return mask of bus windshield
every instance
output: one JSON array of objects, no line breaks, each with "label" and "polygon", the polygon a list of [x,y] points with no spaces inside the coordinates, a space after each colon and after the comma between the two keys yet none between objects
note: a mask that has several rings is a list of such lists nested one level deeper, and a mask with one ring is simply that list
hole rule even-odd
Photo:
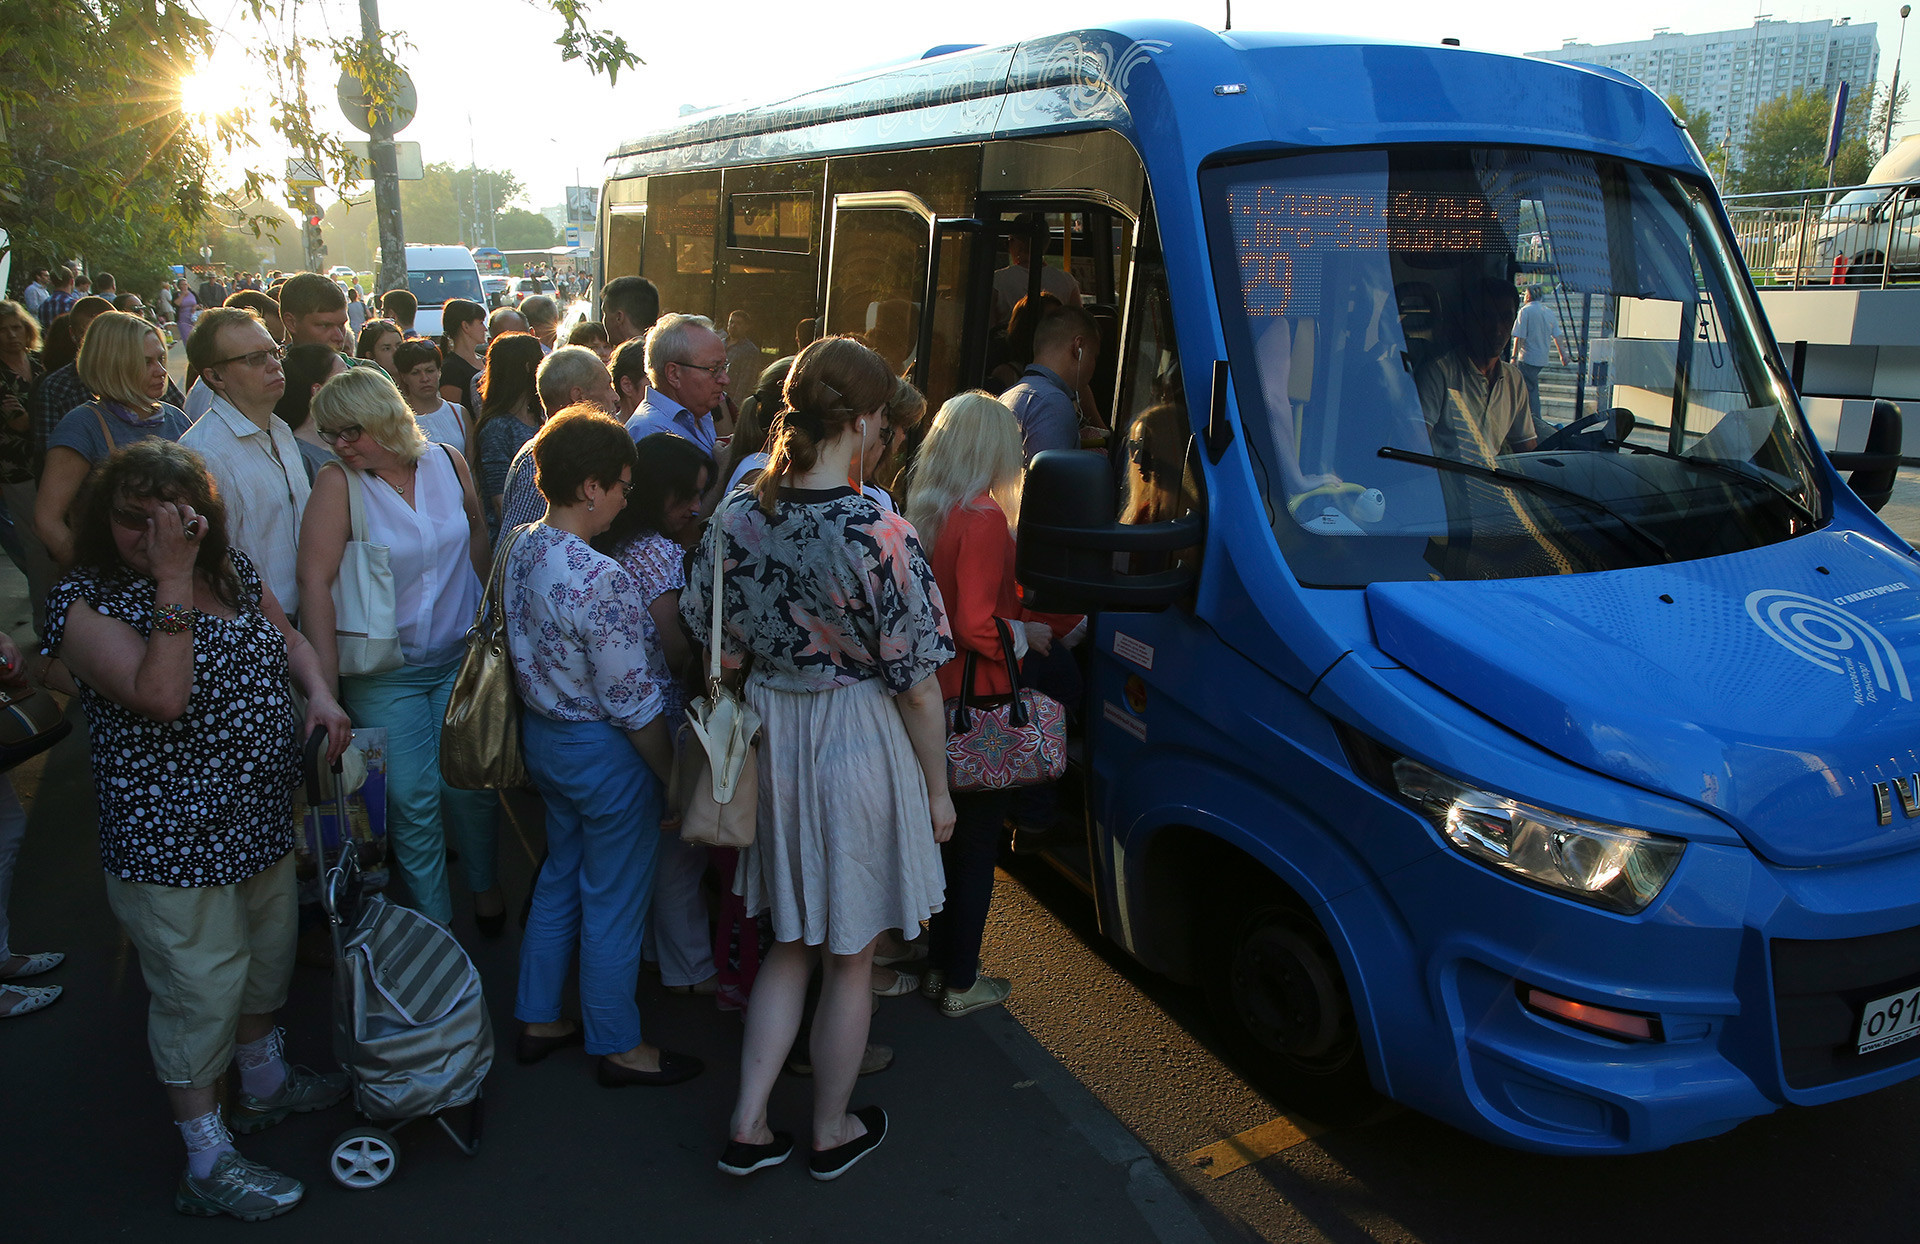
[{"label": "bus windshield", "polygon": [[1426,146],[1290,156],[1209,169],[1202,176],[1235,394],[1275,533],[1295,573],[1308,585],[1352,588],[1376,581],[1566,574],[1707,557],[1784,540],[1821,524],[1826,506],[1806,441],[1705,186],[1661,170],[1590,155],[1517,149]]}]

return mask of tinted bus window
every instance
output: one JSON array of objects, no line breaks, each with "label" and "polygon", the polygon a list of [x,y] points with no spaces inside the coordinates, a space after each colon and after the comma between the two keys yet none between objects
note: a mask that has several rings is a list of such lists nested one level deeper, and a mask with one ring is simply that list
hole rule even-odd
[{"label": "tinted bus window", "polygon": [[646,235],[642,272],[659,289],[662,313],[675,312],[711,315],[714,309],[713,277],[721,176],[717,171],[650,177]]},{"label": "tinted bus window", "polygon": [[[725,234],[714,304],[715,325],[724,330],[737,311],[748,317],[743,341],[729,341],[733,370],[728,384],[736,402],[743,399],[766,364],[795,351],[798,325],[817,316],[820,258],[823,236],[820,202],[825,166],[821,160],[725,170],[723,182]],[[757,355],[744,349],[750,341]]]}]

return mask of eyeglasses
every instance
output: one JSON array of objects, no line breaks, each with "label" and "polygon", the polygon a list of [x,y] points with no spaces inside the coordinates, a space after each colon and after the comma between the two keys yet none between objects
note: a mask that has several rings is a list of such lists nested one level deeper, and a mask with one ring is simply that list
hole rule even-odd
[{"label": "eyeglasses", "polygon": [[729,372],[729,364],[724,360],[718,364],[711,366],[703,366],[688,362],[677,362],[676,365],[705,372],[716,381]]},{"label": "eyeglasses", "polygon": [[363,428],[356,424],[350,424],[336,430],[319,430],[319,434],[322,439],[335,443],[344,444],[351,444],[358,441],[363,433]]},{"label": "eyeglasses", "polygon": [[110,510],[111,520],[115,526],[131,531],[144,532],[149,524],[149,516],[144,512],[118,508]]},{"label": "eyeglasses", "polygon": [[877,435],[878,443],[883,447],[889,446],[893,440],[896,430],[892,423],[884,423]]},{"label": "eyeglasses", "polygon": [[286,350],[282,346],[267,350],[259,350],[219,360],[209,366],[223,366],[230,363],[240,363],[250,368],[263,368],[269,360],[280,362],[286,358]]}]

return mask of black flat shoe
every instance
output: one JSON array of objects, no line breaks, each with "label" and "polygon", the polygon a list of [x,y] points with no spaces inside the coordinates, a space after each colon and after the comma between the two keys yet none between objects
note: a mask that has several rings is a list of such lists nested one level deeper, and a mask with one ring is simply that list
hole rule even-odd
[{"label": "black flat shoe", "polygon": [[810,1173],[815,1180],[824,1181],[837,1179],[880,1145],[886,1136],[888,1121],[884,1110],[877,1106],[868,1106],[849,1112],[866,1126],[866,1133],[858,1138],[830,1149],[813,1152],[810,1159]]},{"label": "black flat shoe", "polygon": [[567,1034],[549,1037],[535,1036],[523,1029],[517,1040],[516,1059],[522,1065],[537,1063],[555,1051],[570,1046],[583,1044],[584,1038],[583,1027],[576,1023],[575,1028]]},{"label": "black flat shoe", "polygon": [[751,1144],[730,1140],[717,1163],[719,1171],[733,1175],[742,1176],[783,1163],[791,1156],[794,1146],[792,1134],[782,1131],[774,1131],[772,1143],[765,1144]]},{"label": "black flat shoe", "polygon": [[614,1062],[603,1056],[597,1064],[597,1080],[604,1087],[613,1088],[630,1086],[665,1087],[679,1084],[693,1079],[704,1071],[704,1063],[694,1056],[678,1054],[662,1050],[659,1055],[660,1070],[652,1072],[633,1069]]},{"label": "black flat shoe", "polygon": [[499,912],[489,915],[475,914],[474,919],[476,927],[483,937],[490,940],[499,938],[504,932],[506,913],[504,908]]}]

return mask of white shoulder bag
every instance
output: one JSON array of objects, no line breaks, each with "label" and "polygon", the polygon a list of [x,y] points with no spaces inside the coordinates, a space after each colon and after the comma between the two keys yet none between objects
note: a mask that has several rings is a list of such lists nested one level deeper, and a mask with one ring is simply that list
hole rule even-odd
[{"label": "white shoulder bag", "polygon": [[404,662],[397,626],[396,592],[388,547],[367,541],[364,492],[359,473],[342,465],[347,484],[351,539],[346,543],[333,593],[338,671],[342,676],[368,676],[399,669]]},{"label": "white shoulder bag", "polygon": [[755,834],[758,798],[758,747],[762,724],[759,714],[723,681],[721,659],[724,545],[717,516],[709,525],[709,542],[713,568],[709,666],[705,692],[687,707],[688,721],[681,740],[681,765],[675,768],[680,797],[672,801],[682,812],[680,835],[684,841],[728,848],[750,846]]}]

